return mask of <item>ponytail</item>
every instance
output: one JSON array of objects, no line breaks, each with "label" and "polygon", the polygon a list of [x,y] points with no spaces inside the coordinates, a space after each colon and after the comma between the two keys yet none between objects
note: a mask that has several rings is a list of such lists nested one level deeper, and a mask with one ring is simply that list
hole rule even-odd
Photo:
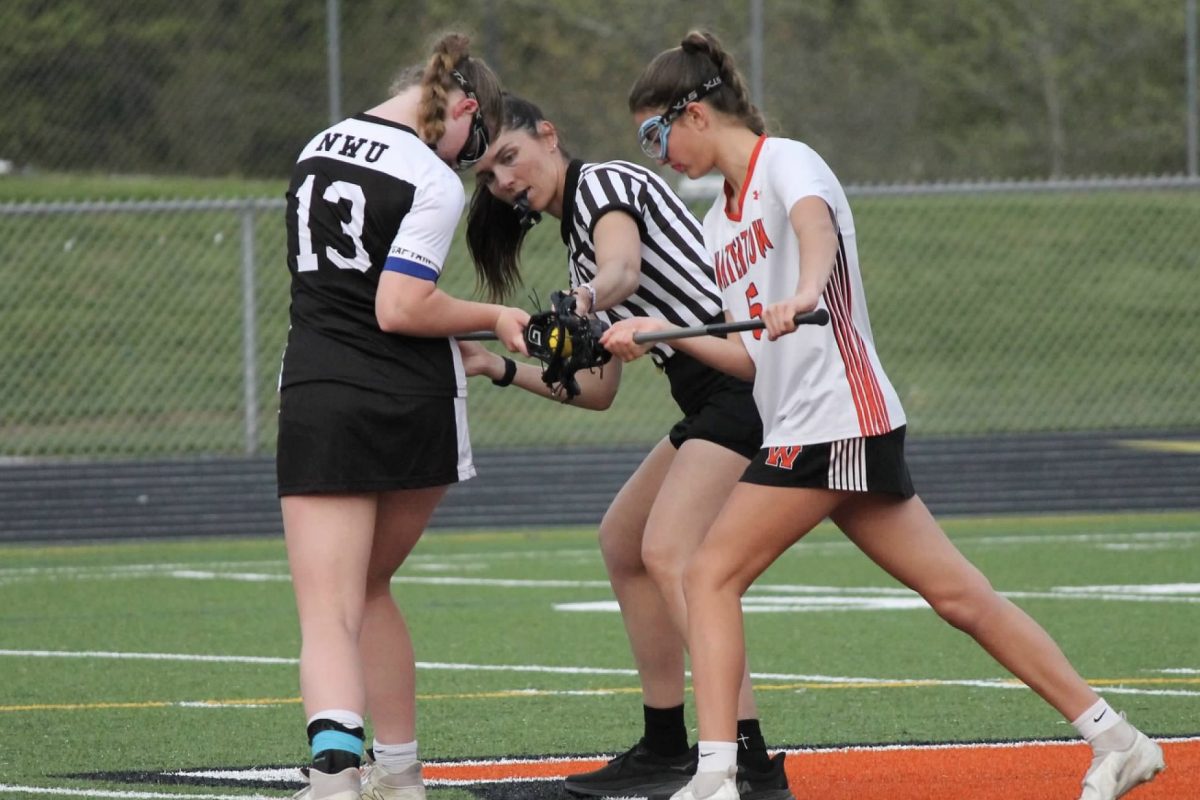
[{"label": "ponytail", "polygon": [[501,303],[521,284],[520,267],[520,254],[527,228],[521,224],[518,212],[509,204],[496,197],[482,181],[477,180],[468,213],[466,241],[476,269],[476,287],[485,289],[488,301]]},{"label": "ponytail", "polygon": [[710,32],[692,31],[685,36],[679,47],[664,51],[654,58],[631,87],[628,99],[630,113],[651,109],[666,108],[716,76],[722,84],[704,98],[717,111],[733,116],[757,135],[766,133],[766,122],[761,112],[752,102],[744,79],[738,70],[732,56]]}]

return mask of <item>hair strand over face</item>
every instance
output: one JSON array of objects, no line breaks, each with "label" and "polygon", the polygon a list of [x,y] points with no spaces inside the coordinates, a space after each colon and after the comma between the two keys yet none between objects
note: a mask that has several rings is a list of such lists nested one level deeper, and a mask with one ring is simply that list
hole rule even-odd
[{"label": "hair strand over face", "polygon": [[[477,284],[485,290],[489,299],[495,302],[502,302],[521,284],[520,267],[520,254],[528,228],[522,226],[520,216],[513,206],[497,197],[483,181],[477,180],[468,213],[466,240],[475,265]],[[542,110],[534,103],[506,92],[503,97],[503,117],[498,135],[510,131],[521,131],[536,139],[541,138],[540,123],[546,120]],[[558,148],[559,158],[570,158],[561,144]]]}]

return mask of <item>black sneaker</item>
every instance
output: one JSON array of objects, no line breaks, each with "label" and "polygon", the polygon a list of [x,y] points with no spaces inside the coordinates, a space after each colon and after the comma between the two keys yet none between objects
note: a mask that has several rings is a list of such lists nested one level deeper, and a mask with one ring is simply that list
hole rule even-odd
[{"label": "black sneaker", "polygon": [[742,800],[796,800],[789,787],[784,765],[785,753],[780,752],[770,759],[770,767],[764,771],[754,770],[741,763],[738,764],[736,783]]},{"label": "black sneaker", "polygon": [[656,754],[646,748],[640,739],[631,749],[609,761],[605,766],[592,772],[570,775],[565,778],[564,787],[568,793],[581,797],[642,796],[655,800],[667,798],[688,783],[696,769],[697,753],[695,746],[679,756],[665,757]]}]

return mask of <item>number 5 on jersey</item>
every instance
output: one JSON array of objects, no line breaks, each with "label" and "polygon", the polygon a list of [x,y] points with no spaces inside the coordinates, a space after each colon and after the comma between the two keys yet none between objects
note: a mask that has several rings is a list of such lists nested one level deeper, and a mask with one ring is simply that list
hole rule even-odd
[{"label": "number 5 on jersey", "polygon": [[[763,305],[759,302],[755,301],[759,294],[757,288],[752,281],[746,289],[745,295],[747,300],[749,313],[752,318],[761,318],[763,310]],[[763,328],[753,330],[753,336],[755,340],[761,340]]]}]

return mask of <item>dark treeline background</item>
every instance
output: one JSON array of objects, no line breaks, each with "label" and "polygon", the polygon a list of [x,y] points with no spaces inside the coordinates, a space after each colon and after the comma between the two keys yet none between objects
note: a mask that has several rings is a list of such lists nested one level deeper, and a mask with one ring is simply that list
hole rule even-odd
[{"label": "dark treeline background", "polygon": [[[1180,173],[1186,165],[1185,0],[764,0],[764,108],[774,132],[808,141],[850,182],[875,182]],[[329,122],[325,0],[7,0],[0,9],[0,85],[4,85],[5,112],[0,118],[0,157],[23,169],[276,177],[285,175],[303,141]],[[696,26],[718,33],[749,73],[750,4],[742,0],[609,0],[341,0],[342,112],[348,115],[380,101],[399,67],[424,59],[435,33],[464,29],[510,88],[538,102],[562,129],[573,152],[592,158],[640,158],[625,103],[627,89],[648,59]]]}]

